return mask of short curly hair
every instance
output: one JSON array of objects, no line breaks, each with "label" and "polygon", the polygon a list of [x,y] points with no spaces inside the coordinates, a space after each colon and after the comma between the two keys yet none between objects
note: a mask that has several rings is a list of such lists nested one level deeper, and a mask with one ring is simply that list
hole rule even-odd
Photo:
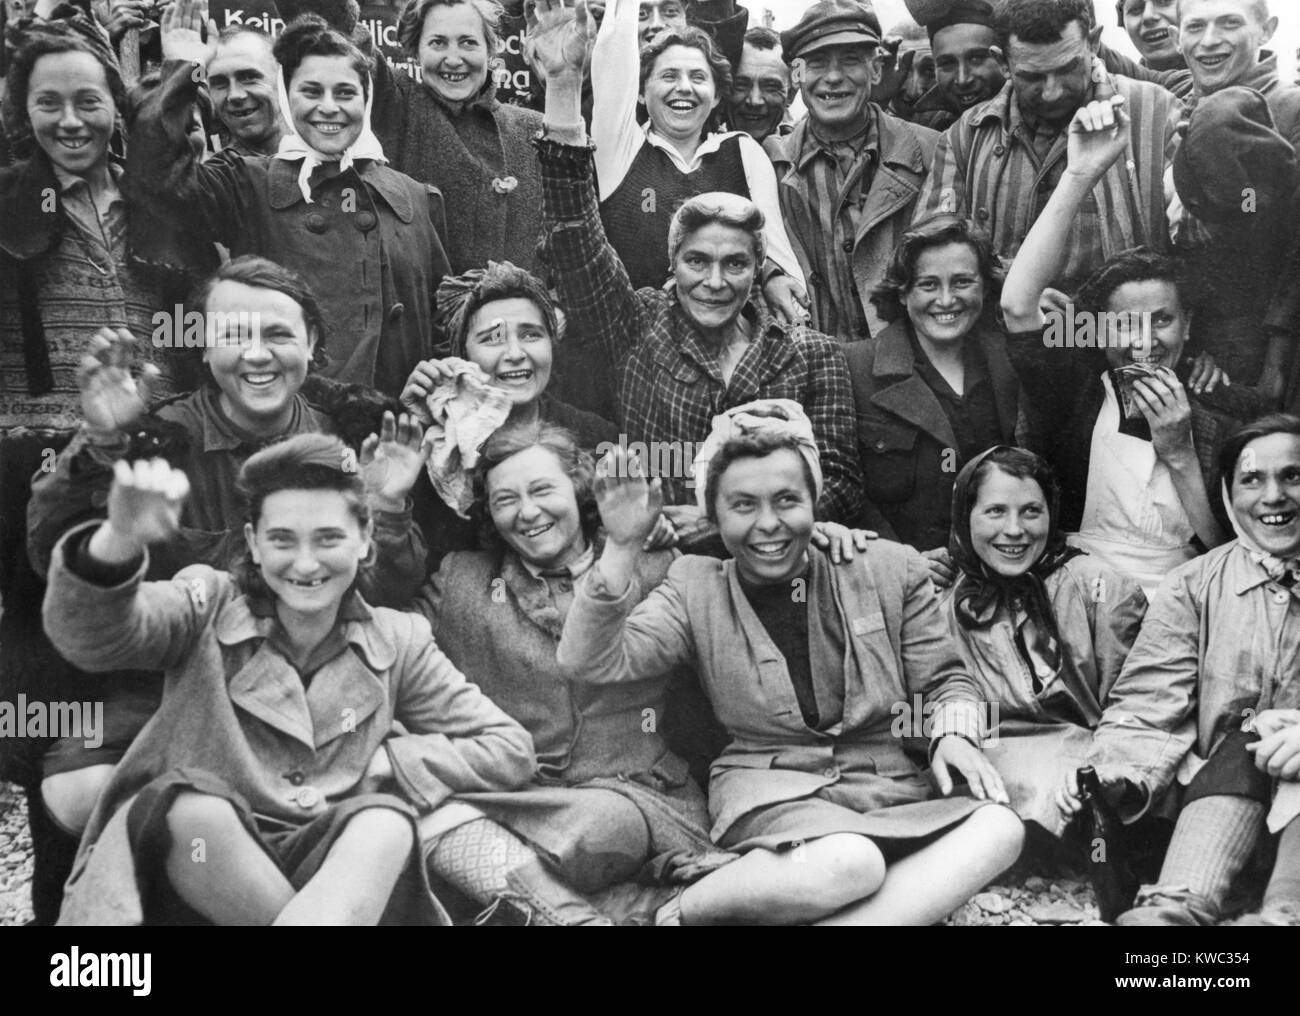
[{"label": "short curly hair", "polygon": [[[639,91],[643,94],[648,80],[659,57],[670,47],[679,46],[698,49],[703,53],[710,68],[717,97],[722,100],[730,93],[732,82],[732,72],[731,65],[708,34],[700,28],[689,26],[683,29],[671,29],[658,35],[640,49]],[[705,134],[714,129],[720,121],[723,103],[719,101],[706,121],[704,129]]]},{"label": "short curly hair", "polygon": [[1184,309],[1190,311],[1195,309],[1196,298],[1191,267],[1186,259],[1177,255],[1164,254],[1147,247],[1137,247],[1116,254],[1088,278],[1077,293],[1075,302],[1079,309],[1096,315],[1110,310],[1109,302],[1114,292],[1122,286],[1132,282],[1165,281],[1174,285]]},{"label": "short curly hair", "polygon": [[488,502],[488,475],[494,468],[515,455],[535,447],[545,448],[556,456],[565,475],[573,482],[582,533],[591,542],[600,529],[600,518],[595,496],[595,463],[591,455],[581,448],[575,435],[566,428],[540,419],[527,423],[505,425],[494,433],[483,446],[479,462],[471,474],[474,502],[469,515],[477,525],[481,545],[484,549],[504,551],[505,542],[493,523]]},{"label": "short curly hair", "polygon": [[990,239],[967,219],[948,213],[942,213],[913,224],[903,235],[892,256],[883,279],[873,290],[870,301],[885,322],[892,323],[906,317],[905,297],[915,283],[918,260],[925,251],[954,244],[966,245],[975,252],[985,288],[983,323],[992,323],[999,302],[1003,273]]}]

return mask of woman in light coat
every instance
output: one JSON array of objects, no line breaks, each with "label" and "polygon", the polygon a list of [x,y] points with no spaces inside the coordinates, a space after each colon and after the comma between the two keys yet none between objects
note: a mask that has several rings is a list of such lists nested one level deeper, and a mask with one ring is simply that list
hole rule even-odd
[{"label": "woman in light coat", "polygon": [[[683,665],[693,665],[731,741],[713,766],[709,790],[713,840],[744,856],[683,892],[676,902],[681,922],[928,924],[941,920],[1019,856],[1023,832],[994,769],[979,751],[978,694],[947,631],[924,559],[908,548],[882,541],[839,566],[809,548],[822,475],[811,428],[795,403],[754,403],[715,420],[715,433],[695,464],[700,501],[735,560],[685,556],[673,564],[664,583],[637,605],[630,582],[639,549],[656,521],[660,486],[618,455],[597,493],[608,538],[600,559],[577,592],[560,642],[559,659],[573,681],[595,685],[643,680]],[[904,748],[904,735],[930,735],[932,767],[941,797]],[[953,768],[970,783],[970,793],[953,794]]]},{"label": "woman in light coat", "polygon": [[[70,924],[199,919],[218,924],[378,923],[412,854],[417,813],[430,812],[456,792],[510,789],[529,780],[534,762],[530,736],[454,668],[433,642],[427,623],[409,614],[368,606],[354,589],[360,567],[371,556],[373,527],[361,482],[338,439],[312,433],[288,439],[251,457],[240,474],[248,498],[247,557],[234,576],[197,564],[167,582],[143,582],[148,544],[174,533],[189,482],[161,460],[117,463],[105,524],[89,523],[70,532],[55,549],[44,614],[54,645],[75,664],[90,670],[141,668],[167,672],[162,704],[121,761],[92,815],[59,919]],[[434,899],[424,895],[425,915],[446,919]]]},{"label": "woman in light coat", "polygon": [[990,737],[984,751],[995,765],[1021,818],[1058,837],[1067,824],[1056,805],[1056,788],[1085,763],[1093,731],[1105,707],[1146,612],[1146,599],[1135,582],[1108,569],[1088,555],[1067,546],[1059,529],[1059,492],[1049,466],[1035,454],[1000,445],[971,460],[958,476],[953,489],[951,554],[957,573],[956,583],[942,595],[946,616],[990,711]]}]

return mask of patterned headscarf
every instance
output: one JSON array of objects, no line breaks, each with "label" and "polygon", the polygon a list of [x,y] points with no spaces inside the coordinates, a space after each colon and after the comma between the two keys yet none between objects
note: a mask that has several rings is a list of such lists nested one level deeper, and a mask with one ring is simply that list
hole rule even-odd
[{"label": "patterned headscarf", "polygon": [[1048,505],[1049,531],[1044,550],[1028,571],[1013,579],[1000,575],[986,564],[973,549],[969,518],[977,495],[974,480],[981,464],[994,453],[1012,450],[1007,446],[997,446],[971,459],[957,476],[952,493],[951,526],[949,551],[959,572],[953,595],[958,619],[964,629],[981,629],[990,626],[997,616],[999,607],[1018,600],[1033,620],[1056,641],[1060,638],[1043,580],[1067,561],[1083,552],[1067,545],[1059,526],[1059,488],[1049,467],[1040,458],[1032,476],[1043,490]]},{"label": "patterned headscarf", "polygon": [[562,332],[560,316],[550,293],[539,278],[508,261],[489,261],[486,269],[473,269],[456,276],[445,276],[437,290],[435,323],[442,329],[450,346],[450,356],[465,357],[469,324],[474,314],[483,304],[499,299],[522,298],[530,300],[541,310],[553,342],[559,342]]}]

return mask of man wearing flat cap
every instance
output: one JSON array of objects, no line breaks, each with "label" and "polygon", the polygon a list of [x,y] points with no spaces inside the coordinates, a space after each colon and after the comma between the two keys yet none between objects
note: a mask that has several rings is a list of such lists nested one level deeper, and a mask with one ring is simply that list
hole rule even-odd
[{"label": "man wearing flat cap", "polygon": [[907,0],[910,14],[928,32],[935,65],[935,84],[915,105],[912,121],[943,132],[967,110],[996,96],[1003,88],[1008,73],[994,25],[994,8],[990,0]]},{"label": "man wearing flat cap", "polygon": [[810,290],[809,295],[814,327],[845,342],[869,339],[885,327],[869,300],[872,289],[881,281],[892,253],[907,225],[939,137],[936,132],[892,117],[872,101],[872,89],[880,80],[881,25],[870,3],[847,0],[822,0],[810,6],[796,25],[782,34],[782,48],[808,112],[788,137],[770,137],[764,145],[777,170],[782,211]]}]

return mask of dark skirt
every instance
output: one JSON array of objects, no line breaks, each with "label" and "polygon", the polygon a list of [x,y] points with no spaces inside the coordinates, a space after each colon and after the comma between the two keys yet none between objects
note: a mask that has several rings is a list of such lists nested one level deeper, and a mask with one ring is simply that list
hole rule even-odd
[{"label": "dark skirt", "polygon": [[[182,901],[165,876],[165,860],[173,845],[166,818],[178,795],[187,790],[223,799],[233,807],[243,827],[298,891],[316,874],[351,818],[367,808],[386,808],[407,816],[415,829],[416,812],[407,802],[390,794],[362,794],[340,801],[323,813],[300,825],[256,814],[242,795],[219,776],[198,769],[176,768],[148,783],[130,804],[127,819],[128,836],[135,861],[146,924],[182,924],[207,923]],[[389,923],[389,918],[399,906],[408,914],[407,901],[397,899],[396,889],[383,923]]]},{"label": "dark skirt", "polygon": [[807,797],[761,807],[744,815],[729,827],[719,845],[740,852],[758,848],[778,850],[841,832],[866,836],[879,846],[887,860],[895,860],[919,849],[962,822],[979,808],[992,803],[955,792],[953,796],[916,801],[911,780],[901,781],[898,803],[882,805],[882,796],[888,788],[884,784],[895,782],[871,772],[842,772],[836,782]]}]

